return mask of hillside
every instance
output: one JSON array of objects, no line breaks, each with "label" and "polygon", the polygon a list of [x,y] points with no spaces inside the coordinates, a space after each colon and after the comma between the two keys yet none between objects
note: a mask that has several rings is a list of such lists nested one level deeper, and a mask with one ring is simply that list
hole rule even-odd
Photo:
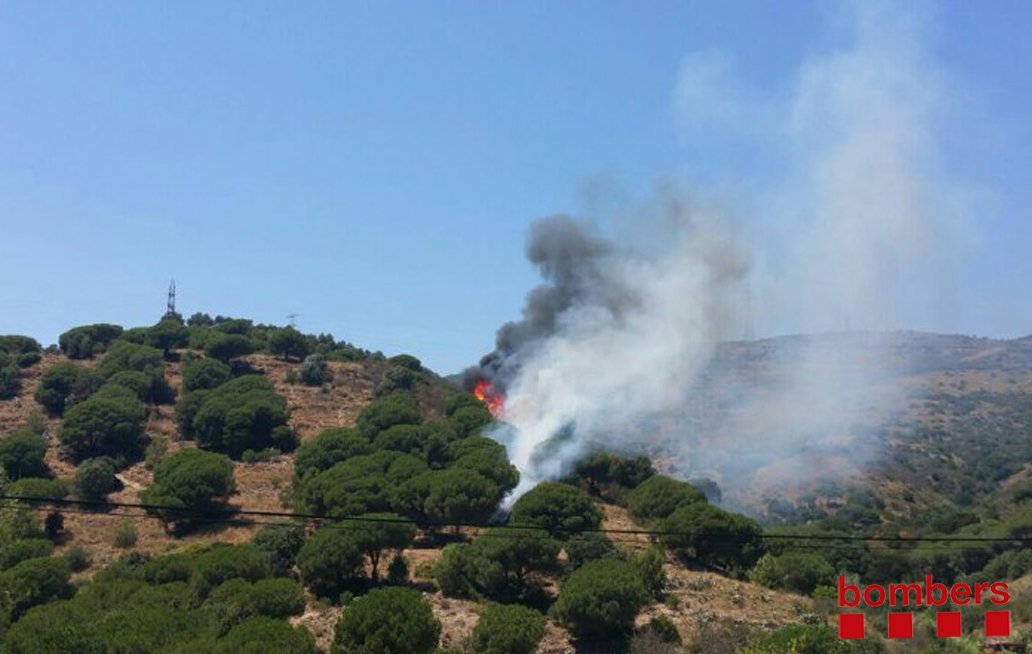
[{"label": "hillside", "polygon": [[[298,361],[261,352],[238,357],[233,365],[267,378],[290,412],[289,425],[302,445],[327,429],[354,428],[360,414],[378,394],[377,389],[392,364],[382,356],[363,356],[354,361],[328,361],[328,382],[313,387],[297,381]],[[687,643],[713,624],[745,624],[767,629],[799,619],[805,600],[712,572],[689,570],[670,557],[664,565],[668,581],[667,600],[639,613],[636,622],[644,630],[655,616],[670,617]],[[187,550],[209,543],[249,543],[258,529],[258,525],[206,524],[185,533],[175,533],[141,509],[123,508],[111,512],[63,509],[63,529],[55,555],[83,547],[90,555],[90,565],[72,577],[82,584],[129,552],[155,556]],[[55,349],[45,351],[39,361],[21,370],[21,389],[12,397],[0,402],[0,434],[12,434],[35,424],[47,441],[45,461],[54,476],[71,481],[78,468],[57,437],[63,421],[57,416],[48,416],[34,398],[43,373],[70,364],[95,371],[103,365],[103,356],[73,359]],[[252,461],[234,460],[232,464],[236,487],[224,506],[237,509],[290,512],[293,507],[292,488],[295,482],[294,453],[288,452]],[[445,596],[435,588],[428,572],[447,542],[420,539],[402,554],[410,561],[411,582],[426,589],[435,614],[442,622],[442,646],[463,647],[477,622],[478,602]],[[164,459],[183,449],[195,448],[198,443],[183,439],[175,417],[175,404],[150,404],[144,428],[147,442],[162,444],[160,457]],[[148,453],[117,472],[120,488],[107,495],[108,502],[132,504],[147,500],[144,491],[154,484],[154,457]],[[307,609],[291,621],[310,630],[320,648],[328,650],[341,609],[309,594]],[[445,400],[457,391],[450,383],[426,370],[411,389],[427,421],[444,414]],[[183,362],[203,355],[202,350],[174,349],[161,367],[164,379],[179,398],[183,397]],[[555,654],[571,651],[570,634],[552,622],[536,651]],[[625,508],[603,502],[603,528],[627,529],[636,527]],[[128,519],[135,525],[136,540],[131,547],[117,546],[118,533]],[[644,552],[649,542],[640,536],[619,545],[628,552]],[[547,594],[558,593],[558,581],[547,575],[539,580]],[[466,538],[475,537],[479,530],[464,530]]]},{"label": "hillside", "polygon": [[[1030,497],[1032,452],[1032,338],[1007,341],[921,334],[796,337],[725,345],[683,414],[661,416],[642,428],[653,433],[645,448],[661,469],[676,475],[717,477],[725,498],[784,529],[863,530],[869,533],[983,533],[1017,524]],[[633,618],[638,632],[647,636],[655,619],[668,619],[691,652],[733,652],[736,638],[804,621],[817,623],[828,606],[766,579],[768,587],[746,580],[745,570],[683,558],[670,549],[662,557],[666,581],[659,601],[650,602]],[[400,366],[420,369],[405,385],[427,425],[451,419],[457,390],[445,379],[411,361],[386,358],[346,346],[342,361],[327,356],[325,381],[311,386],[298,380],[301,358],[262,352],[232,357],[232,370],[266,379],[289,411],[289,427],[303,449],[327,430],[360,428],[360,416],[385,395],[384,384]],[[786,456],[765,460],[759,468],[721,476],[720,462],[734,459],[734,448],[748,442],[755,425],[746,413],[758,407],[732,400],[744,397],[783,402],[802,359],[816,357],[824,366],[830,357],[821,351],[854,353],[834,363],[866,381],[852,415],[835,417],[834,427],[847,426],[832,439],[824,432],[806,449],[786,448]],[[158,557],[213,543],[250,544],[260,524],[202,523],[180,533],[141,509],[125,508],[109,511],[65,510],[56,555],[83,548],[90,554],[90,564],[72,576],[83,584],[130,552]],[[177,398],[175,402],[148,403],[143,431],[149,444],[162,444],[133,459],[118,472],[119,488],[106,495],[108,502],[145,503],[157,462],[199,444],[184,438],[175,412],[186,394],[182,375],[186,363],[212,357],[209,346],[171,348],[159,370]],[[448,544],[489,539],[484,529],[464,528],[450,536],[424,532],[398,553],[408,561],[407,583],[422,591],[442,625],[441,646],[461,649],[469,641],[483,606],[477,599],[442,592],[431,570]],[[103,370],[106,355],[72,358],[53,347],[20,371],[21,388],[11,398],[0,401],[0,434],[10,435],[34,425],[47,439],[45,461],[54,477],[71,480],[77,464],[57,437],[63,420],[42,410],[35,397],[42,375],[70,364],[89,370]],[[235,487],[223,507],[291,513],[304,490],[296,475],[297,451],[271,451],[232,459]],[[347,608],[307,590],[304,610],[289,620],[310,630],[321,650],[330,650],[335,626]],[[627,511],[628,488],[608,479],[594,497],[603,529],[634,530],[644,522]],[[545,654],[600,650],[551,619],[535,651]],[[530,572],[527,582],[543,595],[535,602],[553,603],[566,580],[551,569]],[[717,448],[704,465],[684,466],[683,425],[692,425],[695,453],[701,442]],[[783,475],[802,466],[799,461],[843,462],[833,477]],[[649,539],[642,535],[612,539],[631,561],[649,552]],[[988,548],[970,571],[957,565],[949,574],[972,574],[1002,557],[1011,565],[1012,551]],[[863,576],[875,574],[886,551],[864,547]],[[115,545],[127,519],[135,526],[136,541],[128,547]],[[833,571],[857,573],[840,553],[827,554]],[[269,338],[270,328],[250,327],[253,341]],[[592,489],[596,482],[578,471],[580,484]],[[1011,577],[1032,571],[1031,566],[1009,568]],[[833,425],[819,420],[808,425],[816,432]],[[803,566],[823,565],[823,560],[803,559]],[[820,374],[841,379],[841,369]],[[1016,613],[1019,626],[1032,616]],[[1031,588],[1020,592],[1023,607]],[[911,561],[918,571],[928,562]]]}]

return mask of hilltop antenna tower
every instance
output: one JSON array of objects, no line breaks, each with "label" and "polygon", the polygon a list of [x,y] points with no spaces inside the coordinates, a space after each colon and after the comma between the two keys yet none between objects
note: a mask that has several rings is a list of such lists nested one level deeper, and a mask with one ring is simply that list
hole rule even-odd
[{"label": "hilltop antenna tower", "polygon": [[167,306],[166,316],[176,315],[176,286],[174,278],[172,278],[168,291]]},{"label": "hilltop antenna tower", "polygon": [[292,327],[296,327],[296,319],[299,314],[295,313],[290,313],[286,315],[288,322],[288,326]]}]

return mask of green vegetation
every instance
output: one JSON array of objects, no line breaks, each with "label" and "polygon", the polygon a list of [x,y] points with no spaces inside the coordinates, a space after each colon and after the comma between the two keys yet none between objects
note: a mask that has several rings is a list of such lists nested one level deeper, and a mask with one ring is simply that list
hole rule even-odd
[{"label": "green vegetation", "polygon": [[231,380],[206,393],[197,406],[192,406],[191,433],[202,447],[224,453],[238,459],[247,450],[258,451],[273,447],[281,451],[292,451],[296,445],[296,438],[287,424],[289,416],[285,400],[277,394],[268,380],[259,375],[248,375]]},{"label": "green vegetation", "polygon": [[705,503],[706,499],[702,492],[686,482],[676,480],[666,476],[657,474],[646,479],[642,482],[628,494],[627,501],[628,508],[632,515],[640,520],[646,521],[666,518],[679,508],[690,504]]},{"label": "green vegetation", "polygon": [[490,604],[482,612],[479,620],[473,632],[472,641],[475,651],[484,654],[532,654],[545,632],[545,618],[535,610],[517,605]]},{"label": "green vegetation", "polygon": [[671,533],[661,536],[663,543],[683,558],[697,561],[706,565],[742,570],[751,567],[761,553],[761,528],[756,522],[742,515],[731,513],[703,502],[695,502],[678,509],[660,522],[660,530]]},{"label": "green vegetation", "polygon": [[132,456],[142,451],[143,424],[147,411],[136,398],[112,395],[91,397],[68,409],[58,435],[60,440],[74,458],[79,460],[99,456]]},{"label": "green vegetation", "polygon": [[609,636],[627,633],[631,630],[638,611],[648,602],[649,594],[635,567],[630,563],[613,559],[603,559],[590,562],[573,572],[562,586],[559,596],[550,611],[554,618],[578,636]]},{"label": "green vegetation", "polygon": [[554,482],[542,482],[521,497],[512,508],[511,521],[517,524],[540,527],[553,534],[561,536],[573,532],[599,528],[603,515],[588,495],[583,491],[571,485]]},{"label": "green vegetation", "polygon": [[103,500],[107,494],[116,490],[120,487],[120,483],[116,477],[116,469],[114,464],[107,456],[84,460],[76,470],[73,483],[76,495],[83,500],[94,501]]},{"label": "green vegetation", "polygon": [[183,526],[189,525],[193,513],[212,508],[233,492],[235,486],[232,463],[226,456],[193,448],[183,448],[161,461],[155,469],[153,484],[140,496],[144,503],[173,507],[177,508],[148,510],[158,515],[167,523],[176,523]]},{"label": "green vegetation", "polygon": [[300,380],[305,384],[309,386],[319,386],[326,383],[332,379],[332,374],[330,370],[325,356],[321,354],[311,354],[305,358],[300,367]]},{"label": "green vegetation", "polygon": [[105,323],[86,325],[70,329],[59,336],[59,346],[62,352],[71,359],[87,359],[104,352],[111,343],[122,334],[123,328],[119,326]]},{"label": "green vegetation", "polygon": [[66,409],[84,400],[103,385],[103,377],[93,371],[70,362],[61,362],[50,367],[42,375],[35,391],[35,398],[52,416],[62,416]]},{"label": "green vegetation", "polygon": [[184,393],[204,389],[213,389],[229,381],[232,376],[230,367],[224,363],[212,358],[202,358],[192,357],[185,360],[182,371],[182,386]]},{"label": "green vegetation", "polygon": [[292,326],[272,331],[268,338],[268,347],[271,354],[280,356],[285,360],[292,358],[300,360],[305,358],[311,351],[311,346],[307,338]]},{"label": "green vegetation", "polygon": [[440,637],[441,625],[432,612],[429,604],[418,591],[402,588],[391,587],[374,590],[354,601],[343,614],[336,627],[332,653],[337,654],[428,654],[436,648]]},{"label": "green vegetation", "polygon": [[0,465],[10,480],[16,480],[26,477],[44,477],[50,474],[49,469],[44,460],[46,452],[46,441],[43,437],[28,430],[23,430],[0,438]]}]

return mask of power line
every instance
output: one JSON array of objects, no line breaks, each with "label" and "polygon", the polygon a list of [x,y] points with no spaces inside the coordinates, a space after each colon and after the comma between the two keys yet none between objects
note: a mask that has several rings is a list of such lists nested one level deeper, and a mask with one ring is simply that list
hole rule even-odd
[{"label": "power line", "polygon": [[[938,546],[862,549],[867,543],[856,541],[849,544],[800,544],[786,543],[780,546],[785,551],[820,551],[839,550],[877,554],[922,552],[949,553],[978,550],[983,548],[974,546],[954,547]],[[87,509],[67,507],[61,508],[13,504],[6,504],[0,508],[25,508],[30,510],[45,511],[61,514],[84,514],[100,517],[113,517],[134,520],[160,520],[162,516],[147,514],[91,511]],[[296,525],[280,520],[263,520],[240,518],[215,518],[202,517],[190,519],[195,522],[209,524],[221,524],[240,527],[263,526],[286,528]],[[526,527],[517,525],[512,528],[538,533],[522,534],[521,538],[554,538],[548,531],[538,527]],[[644,543],[639,539],[618,535],[607,539],[614,544],[640,545]],[[354,529],[353,525],[334,524],[337,518],[325,518],[327,524],[320,524],[320,529],[341,530]],[[506,534],[488,532],[477,534],[476,539],[507,538]],[[709,537],[707,540],[720,542],[735,541],[734,537]],[[415,521],[402,520],[390,522],[402,522],[415,525]],[[387,522],[369,518],[368,522]],[[503,525],[487,525],[488,529]]]},{"label": "power line", "polygon": [[[246,516],[327,522],[358,522],[392,524],[415,524],[420,527],[536,530],[550,534],[547,528],[537,526],[507,523],[419,520],[379,516],[343,515],[213,507],[206,509],[159,504],[85,500],[49,497],[10,495],[0,495],[0,500],[110,509],[136,509],[180,515],[185,519],[216,522],[241,520],[238,516]],[[1032,537],[964,536],[881,536],[814,534],[776,534],[767,533],[757,535],[766,540],[834,542],[929,543],[1032,543]],[[597,528],[559,529],[565,535],[591,533],[655,537],[670,536],[698,536],[692,532],[680,530]],[[751,540],[755,535],[729,535],[719,537],[713,536],[710,540]],[[958,549],[943,547],[944,551]],[[141,518],[161,517],[148,515]]]}]

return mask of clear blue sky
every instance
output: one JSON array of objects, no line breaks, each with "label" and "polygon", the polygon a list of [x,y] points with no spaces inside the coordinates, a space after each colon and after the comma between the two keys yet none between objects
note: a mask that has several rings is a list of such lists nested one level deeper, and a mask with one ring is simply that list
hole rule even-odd
[{"label": "clear blue sky", "polygon": [[[443,373],[457,370],[490,349],[497,324],[517,316],[525,292],[537,279],[522,257],[525,227],[540,215],[582,209],[584,185],[602,175],[639,194],[663,174],[718,181],[750,167],[749,155],[718,140],[687,144],[676,137],[671,97],[680,64],[689,53],[716,49],[732,54],[739,73],[758,89],[783,84],[803,59],[836,43],[827,2],[456,2],[364,3],[182,2],[23,2],[0,3],[0,333],[29,333],[47,343],[69,326],[96,321],[149,325],[161,315],[168,278],[177,278],[181,312],[208,311],[282,324],[294,312],[303,331],[325,332],[389,354],[409,350]],[[1032,331],[1029,205],[1032,167],[1032,4],[1017,1],[934,5],[930,53],[974,98],[973,144],[957,133],[949,164],[975,184],[992,190],[991,214],[965,276],[970,309],[954,328],[973,333],[1012,336]]]}]

